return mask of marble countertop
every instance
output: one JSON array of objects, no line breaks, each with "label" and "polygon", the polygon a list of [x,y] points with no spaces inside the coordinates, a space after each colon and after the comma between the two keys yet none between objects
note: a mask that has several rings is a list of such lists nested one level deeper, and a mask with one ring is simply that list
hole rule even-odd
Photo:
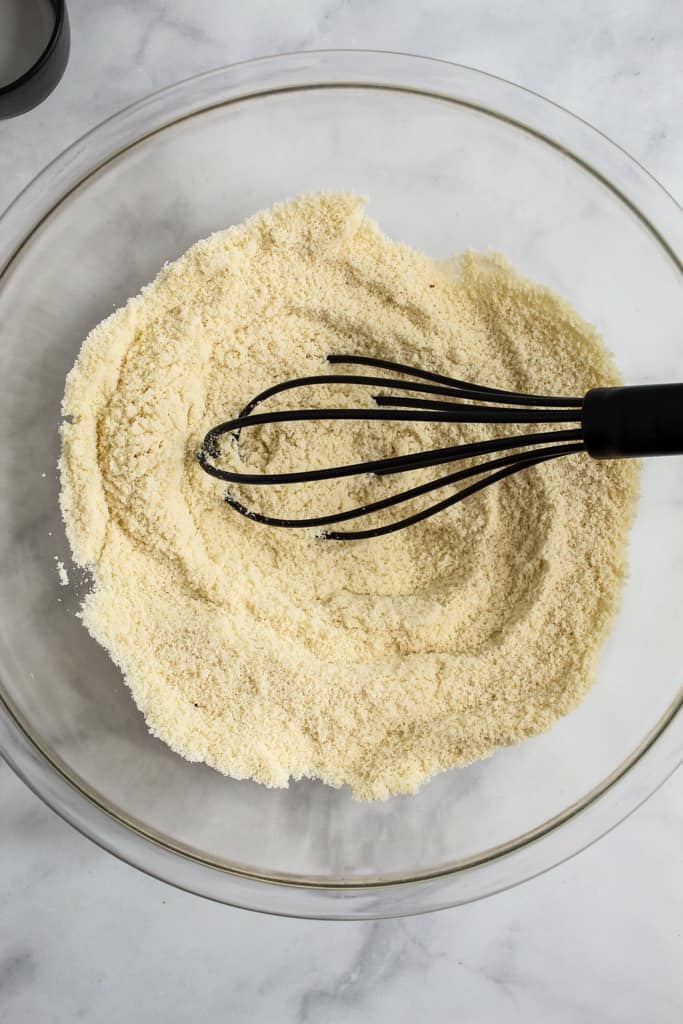
[{"label": "marble countertop", "polygon": [[[357,924],[296,921],[265,917],[212,904],[154,881],[98,849],[57,818],[0,763],[0,1021],[106,1024],[125,1020],[179,1024],[189,1021],[412,1022],[419,1016],[475,1024],[502,1021],[589,1023],[679,1022],[683,1015],[683,790],[680,772],[626,822],[584,853],[538,879],[477,904],[420,918]],[[351,47],[403,50],[454,60],[490,71],[541,92],[587,119],[626,148],[682,202],[683,10],[679,4],[644,0],[561,3],[557,0],[372,0],[298,0],[293,5],[254,0],[244,5],[203,0],[69,0],[73,38],[71,61],[60,87],[41,107],[17,120],[0,123],[0,208],[67,144],[117,109],[168,83],[215,66],[269,53],[308,48]]]}]

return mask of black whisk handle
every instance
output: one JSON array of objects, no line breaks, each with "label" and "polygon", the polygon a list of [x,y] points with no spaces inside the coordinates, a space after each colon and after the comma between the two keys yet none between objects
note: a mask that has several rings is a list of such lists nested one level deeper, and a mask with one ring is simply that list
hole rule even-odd
[{"label": "black whisk handle", "polygon": [[585,395],[582,413],[582,431],[586,449],[591,456],[598,459],[683,454],[683,382],[658,385],[599,388],[589,390]]}]

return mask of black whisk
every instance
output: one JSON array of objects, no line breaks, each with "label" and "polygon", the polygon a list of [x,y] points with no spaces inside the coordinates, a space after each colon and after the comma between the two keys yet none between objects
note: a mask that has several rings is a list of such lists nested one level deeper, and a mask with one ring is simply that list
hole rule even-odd
[{"label": "black whisk", "polygon": [[[474,384],[385,360],[353,355],[329,355],[328,363],[385,370],[399,377],[334,374],[305,377],[281,382],[257,394],[237,416],[208,430],[197,456],[201,467],[213,477],[236,484],[271,485],[311,482],[364,474],[398,474],[506,452],[503,456],[472,465],[374,502],[329,515],[297,519],[273,517],[247,508],[230,491],[224,499],[230,507],[259,524],[294,528],[321,528],[365,517],[474,478],[478,478],[426,508],[384,526],[359,530],[324,530],[323,537],[336,540],[364,539],[381,536],[420,522],[507,477],[548,460],[584,451],[595,459],[683,454],[683,384],[596,388],[589,390],[583,398],[523,394]],[[316,470],[268,474],[234,472],[219,468],[214,462],[220,457],[219,438],[227,433],[238,439],[242,429],[268,424],[325,420],[374,420],[404,422],[520,424],[574,424],[567,428],[517,435]],[[377,408],[300,409],[253,412],[263,402],[284,391],[341,383],[392,391],[373,396]]]}]

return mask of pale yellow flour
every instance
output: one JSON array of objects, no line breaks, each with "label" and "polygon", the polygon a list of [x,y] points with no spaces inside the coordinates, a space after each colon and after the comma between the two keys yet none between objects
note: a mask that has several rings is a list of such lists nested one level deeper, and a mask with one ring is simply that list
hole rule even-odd
[{"label": "pale yellow flour", "polygon": [[[434,772],[471,761],[543,730],[577,705],[593,682],[598,652],[617,609],[625,567],[626,541],[637,489],[637,468],[628,462],[598,463],[579,453],[520,474],[417,526],[382,539],[348,543],[324,542],[309,531],[285,531],[254,524],[231,511],[222,500],[225,486],[203,473],[194,456],[204,432],[235,414],[254,393],[284,378],[326,372],[323,359],[329,351],[376,355],[497,387],[580,396],[589,386],[618,383],[618,375],[597,334],[556,295],[518,276],[501,256],[467,254],[449,268],[383,236],[352,194],[305,195],[198,243],[89,335],[68,378],[63,406],[62,509],[75,562],[92,570],[93,588],[83,607],[84,624],[120,666],[151,731],[189,760],[203,761],[232,776],[285,787],[290,778],[316,777],[367,799],[414,791]],[[490,427],[413,425],[403,428],[363,423],[266,429],[243,440],[244,469],[273,471],[337,463],[491,436]],[[409,486],[405,476],[240,492],[260,509],[317,514]],[[319,397],[340,404],[357,403],[359,395],[344,387]]]}]

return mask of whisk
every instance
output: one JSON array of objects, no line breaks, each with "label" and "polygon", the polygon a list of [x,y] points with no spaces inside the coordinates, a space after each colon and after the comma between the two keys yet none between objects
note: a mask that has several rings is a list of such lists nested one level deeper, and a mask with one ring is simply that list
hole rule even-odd
[{"label": "whisk", "polygon": [[[550,460],[581,452],[597,459],[683,454],[683,383],[625,387],[598,387],[587,391],[583,398],[525,394],[474,384],[404,364],[364,356],[339,354],[326,357],[329,364],[385,371],[389,375],[327,374],[282,381],[257,394],[236,417],[209,429],[196,456],[207,474],[229,483],[262,486],[314,482],[365,474],[394,475],[471,460],[474,464],[381,499],[340,512],[305,518],[278,518],[247,507],[229,490],[224,499],[231,508],[257,523],[273,527],[322,528],[322,537],[333,540],[357,540],[382,536],[423,521],[509,476]],[[215,465],[221,454],[219,439],[228,434],[237,442],[243,429],[271,424],[327,420],[441,423],[532,424],[537,426],[567,424],[566,428],[519,434],[327,468],[263,474],[230,471]],[[375,408],[308,408],[254,412],[261,404],[283,392],[333,384],[385,389],[374,396]],[[352,530],[326,529],[399,506],[410,506],[417,498],[463,484],[443,499],[386,525]],[[479,461],[502,452],[500,457]]]}]

